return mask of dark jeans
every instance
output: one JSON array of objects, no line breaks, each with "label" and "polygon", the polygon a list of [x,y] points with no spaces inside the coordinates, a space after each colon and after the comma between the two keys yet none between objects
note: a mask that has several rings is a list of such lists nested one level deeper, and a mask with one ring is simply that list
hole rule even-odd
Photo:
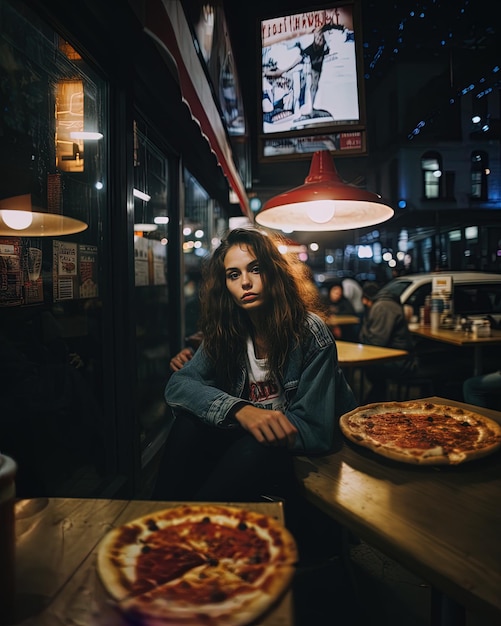
[{"label": "dark jeans", "polygon": [[262,495],[274,495],[285,498],[289,494],[294,482],[292,457],[289,451],[281,447],[266,447],[256,441],[254,437],[239,427],[231,429],[216,428],[208,425],[189,413],[182,413],[174,421],[165,446],[152,498],[160,500],[217,501],[253,501],[260,500]]},{"label": "dark jeans", "polygon": [[222,429],[208,426],[189,413],[184,413],[175,419],[165,445],[152,498],[156,500],[179,501],[256,502],[267,500],[267,496],[283,499],[286,525],[294,536],[298,544],[301,559],[322,558],[339,551],[341,527],[302,497],[294,472],[293,457],[287,449],[260,445],[249,433],[240,428]]}]

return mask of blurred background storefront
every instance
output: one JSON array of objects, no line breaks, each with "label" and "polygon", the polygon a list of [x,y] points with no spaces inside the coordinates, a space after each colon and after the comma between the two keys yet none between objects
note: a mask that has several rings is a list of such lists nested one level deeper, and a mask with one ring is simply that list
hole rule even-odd
[{"label": "blurred background storefront", "polygon": [[[228,225],[235,208],[246,207],[245,180],[248,168],[242,142],[245,126],[231,62],[225,65],[220,93],[230,93],[230,100],[213,98],[214,81],[209,79],[210,66],[219,64],[216,52],[231,60],[222,12],[214,16],[217,27],[205,36],[204,58],[194,50],[195,23],[189,23],[179,3],[170,3],[169,11],[161,2],[81,2],[76,12],[67,2],[0,2],[0,95],[2,106],[0,125],[0,346],[1,390],[0,449],[19,461],[18,495],[140,495],[154,475],[155,460],[169,429],[163,394],[170,355],[184,345],[185,336],[196,331],[196,298],[201,264]],[[29,226],[15,221],[23,217],[33,221]]]}]

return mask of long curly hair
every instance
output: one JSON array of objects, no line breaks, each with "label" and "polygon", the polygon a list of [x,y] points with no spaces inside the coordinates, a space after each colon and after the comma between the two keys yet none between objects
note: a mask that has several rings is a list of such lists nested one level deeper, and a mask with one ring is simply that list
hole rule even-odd
[{"label": "long curly hair", "polygon": [[264,337],[267,347],[267,368],[280,379],[288,354],[301,339],[308,311],[315,312],[325,319],[325,311],[311,277],[309,269],[305,264],[281,253],[277,247],[283,239],[277,236],[272,236],[252,228],[237,228],[228,233],[203,269],[203,278],[200,291],[201,312],[200,317],[200,328],[203,334],[206,353],[215,365],[219,383],[223,389],[228,389],[246,352],[247,339],[253,334],[253,327],[246,311],[236,305],[227,287],[224,260],[229,249],[234,246],[248,246],[254,253],[259,263],[260,273],[266,297],[265,302],[267,323],[264,329]]}]

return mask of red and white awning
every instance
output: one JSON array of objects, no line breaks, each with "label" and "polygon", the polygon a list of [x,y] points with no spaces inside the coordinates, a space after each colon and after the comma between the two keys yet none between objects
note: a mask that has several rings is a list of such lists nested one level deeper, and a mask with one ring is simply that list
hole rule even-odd
[{"label": "red and white awning", "polygon": [[177,72],[183,101],[188,108],[193,119],[199,126],[227,179],[231,188],[238,198],[243,214],[252,216],[248,196],[233,159],[232,152],[218,108],[214,101],[212,92],[194,45],[192,35],[180,2],[176,0],[150,0],[145,4],[144,27],[145,31],[172,60]]}]

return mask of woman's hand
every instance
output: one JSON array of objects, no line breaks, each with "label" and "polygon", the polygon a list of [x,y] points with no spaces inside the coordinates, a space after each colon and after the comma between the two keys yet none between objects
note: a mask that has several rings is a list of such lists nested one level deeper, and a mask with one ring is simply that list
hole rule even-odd
[{"label": "woman's hand", "polygon": [[176,355],[171,359],[170,364],[170,369],[174,372],[179,370],[192,358],[193,354],[193,350],[190,348],[184,348]]},{"label": "woman's hand", "polygon": [[239,406],[234,415],[234,416],[243,428],[253,435],[258,442],[267,445],[273,445],[291,448],[294,444],[297,432],[296,428],[283,413],[279,411],[259,408],[249,404]]}]

